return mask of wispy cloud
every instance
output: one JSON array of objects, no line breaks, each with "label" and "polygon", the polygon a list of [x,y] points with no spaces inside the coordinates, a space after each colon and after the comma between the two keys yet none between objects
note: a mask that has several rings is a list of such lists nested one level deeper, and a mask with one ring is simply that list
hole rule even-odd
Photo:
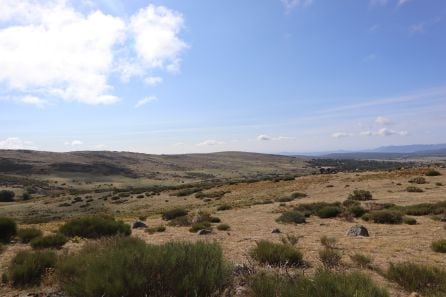
[{"label": "wispy cloud", "polygon": [[427,21],[423,21],[412,25],[409,27],[409,33],[413,35],[413,34],[417,34],[426,33],[428,29],[436,24],[441,21],[441,18],[438,17]]},{"label": "wispy cloud", "polygon": [[150,96],[146,97],[140,100],[135,104],[135,108],[139,108],[149,103],[157,100],[157,97],[153,96]]},{"label": "wispy cloud", "polygon": [[354,135],[352,133],[342,132],[336,132],[331,135],[333,139],[334,138],[338,139],[340,138],[344,138],[349,137]]},{"label": "wispy cloud", "polygon": [[255,138],[259,141],[281,141],[294,140],[297,138],[288,136],[282,136],[274,137],[264,134],[260,134],[262,135],[259,135]]},{"label": "wispy cloud", "polygon": [[295,8],[299,7],[303,7],[308,6],[313,3],[313,0],[281,0],[282,4],[284,7],[286,13],[288,13],[292,12]]},{"label": "wispy cloud", "polygon": [[202,142],[195,144],[198,146],[214,146],[226,144],[224,143],[226,142],[214,140],[209,139],[211,140],[206,140]]},{"label": "wispy cloud", "polygon": [[145,77],[144,81],[147,85],[151,86],[155,86],[163,82],[163,78],[158,76],[151,76],[146,78]]},{"label": "wispy cloud", "polygon": [[0,149],[37,149],[33,142],[32,141],[22,140],[21,138],[15,137],[10,137],[3,140],[0,140]]},{"label": "wispy cloud", "polygon": [[30,95],[22,97],[20,101],[25,104],[32,105],[37,106],[35,107],[41,108],[45,107],[48,103],[48,101],[47,101],[35,96],[33,96]]},{"label": "wispy cloud", "polygon": [[390,119],[382,116],[378,116],[375,120],[375,123],[382,125],[392,125],[393,123],[394,122]]},{"label": "wispy cloud", "polygon": [[363,131],[359,133],[359,135],[364,136],[392,136],[396,135],[401,136],[406,136],[409,134],[408,131],[404,130],[398,131],[386,128],[382,128],[376,131]]},{"label": "wispy cloud", "polygon": [[77,140],[67,141],[63,144],[66,146],[78,146],[83,145],[83,141],[79,140],[75,139]]}]

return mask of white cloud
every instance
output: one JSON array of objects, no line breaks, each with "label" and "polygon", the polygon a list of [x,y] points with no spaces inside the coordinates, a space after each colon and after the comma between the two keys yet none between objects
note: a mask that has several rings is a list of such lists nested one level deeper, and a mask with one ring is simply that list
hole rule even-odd
[{"label": "white cloud", "polygon": [[139,108],[145,105],[150,102],[156,101],[157,99],[157,97],[153,96],[150,96],[146,97],[140,100],[135,104],[135,108]]},{"label": "white cloud", "polygon": [[146,78],[145,77],[144,81],[147,85],[151,86],[155,86],[163,82],[163,78],[158,76],[151,76]]},{"label": "white cloud", "polygon": [[255,138],[259,141],[282,141],[293,140],[297,139],[295,137],[283,136],[273,137],[268,135],[262,134],[260,135],[259,135]]},{"label": "white cloud", "polygon": [[334,138],[344,138],[348,137],[353,136],[351,133],[341,132],[335,132],[337,133],[333,133],[331,136]]},{"label": "white cloud", "polygon": [[313,1],[314,0],[281,0],[283,6],[284,6],[286,14],[287,13],[289,13],[294,9],[301,6],[306,6],[310,5]]},{"label": "white cloud", "polygon": [[224,144],[224,142],[215,140],[206,140],[202,142],[201,142],[195,145],[200,146],[213,146],[220,145]]},{"label": "white cloud", "polygon": [[408,131],[403,130],[399,131],[394,130],[386,128],[382,128],[377,131],[364,131],[360,132],[360,135],[363,136],[406,136],[409,134]]},{"label": "white cloud", "polygon": [[162,6],[149,5],[134,15],[129,20],[105,14],[99,10],[91,10],[85,13],[77,10],[66,0],[52,0],[48,1],[36,0],[0,0],[0,38],[0,81],[12,92],[36,96],[54,97],[69,101],[75,101],[91,104],[107,104],[116,102],[120,99],[113,94],[113,87],[109,81],[112,74],[117,72],[125,82],[134,77],[142,77],[155,68],[170,71],[179,69],[181,52],[188,46],[177,36],[183,27],[183,19],[181,15]]},{"label": "white cloud", "polygon": [[0,140],[0,149],[36,149],[36,148],[33,143],[34,142],[23,140],[17,137],[11,137],[3,140]]},{"label": "white cloud", "polygon": [[382,125],[391,125],[393,124],[392,120],[391,120],[388,118],[382,116],[378,116],[375,120],[375,123]]},{"label": "white cloud", "polygon": [[64,143],[64,145],[69,146],[78,146],[83,144],[83,141],[79,140],[71,140],[73,141],[68,141]]},{"label": "white cloud", "polygon": [[375,134],[373,133],[375,132],[371,131],[367,130],[369,131],[364,131],[360,132],[360,135],[363,136],[371,136]]},{"label": "white cloud", "polygon": [[261,134],[263,135],[258,135],[257,138],[258,141],[269,141],[273,139],[273,138],[267,135]]},{"label": "white cloud", "polygon": [[399,0],[398,2],[398,6],[401,6],[409,2],[410,1],[412,0]]},{"label": "white cloud", "polygon": [[49,103],[47,101],[35,96],[28,95],[23,97],[22,97],[20,101],[23,103],[31,105],[34,105],[40,108],[44,108],[43,107]]}]

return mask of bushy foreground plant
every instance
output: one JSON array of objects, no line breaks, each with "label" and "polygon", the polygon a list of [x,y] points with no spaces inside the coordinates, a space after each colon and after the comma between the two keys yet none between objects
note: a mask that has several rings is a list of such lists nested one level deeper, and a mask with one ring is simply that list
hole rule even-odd
[{"label": "bushy foreground plant", "polygon": [[355,190],[349,195],[348,199],[357,201],[361,201],[372,200],[372,193],[371,195],[370,191],[364,190]]},{"label": "bushy foreground plant", "polygon": [[71,220],[60,227],[59,232],[66,236],[71,237],[77,236],[87,238],[99,238],[103,236],[111,236],[119,234],[122,235],[130,235],[131,231],[130,226],[121,221],[116,221],[113,217],[107,216],[87,216]]},{"label": "bushy foreground plant", "polygon": [[391,264],[388,269],[386,275],[388,279],[397,283],[408,291],[414,291],[419,293],[423,296],[446,296],[446,270],[435,266],[423,265],[407,262],[403,262],[401,263]]},{"label": "bushy foreground plant", "polygon": [[184,209],[180,208],[175,208],[177,209],[174,209],[166,211],[162,214],[162,218],[165,220],[172,220],[179,217],[186,216],[188,213],[188,211]]},{"label": "bushy foreground plant", "polygon": [[373,258],[370,256],[363,254],[359,253],[355,253],[355,254],[350,256],[350,258],[355,266],[361,268],[369,268],[373,261]]},{"label": "bushy foreground plant", "polygon": [[368,220],[375,222],[373,223],[384,224],[401,224],[403,221],[403,217],[401,213],[396,211],[386,210],[383,210],[379,211],[374,211],[367,214],[367,217],[362,217]]},{"label": "bushy foreground plant", "polygon": [[54,234],[41,237],[34,238],[30,243],[33,249],[38,249],[54,248],[58,249],[62,247],[67,241],[67,239],[64,235],[57,233],[59,234]]},{"label": "bushy foreground plant", "polygon": [[431,246],[433,251],[441,253],[446,253],[446,239],[441,239],[443,240],[438,240],[433,242]]},{"label": "bushy foreground plant", "polygon": [[303,264],[303,255],[297,248],[290,244],[276,243],[271,242],[264,240],[258,242],[254,248],[250,252],[251,257],[260,263],[269,265],[274,266],[299,266]]},{"label": "bushy foreground plant", "polygon": [[276,220],[277,222],[282,223],[288,223],[301,224],[306,222],[305,216],[300,212],[298,211],[289,211],[281,214]]},{"label": "bushy foreground plant", "polygon": [[259,273],[253,276],[249,282],[252,296],[257,297],[389,297],[388,293],[385,289],[378,286],[366,275],[359,273],[336,273],[322,270],[317,272],[312,278],[301,276],[291,278],[277,274]]},{"label": "bushy foreground plant", "polygon": [[12,219],[8,218],[0,217],[0,242],[7,243],[11,240],[11,238],[17,234],[17,227],[16,222]]},{"label": "bushy foreground plant", "polygon": [[427,176],[438,176],[442,174],[439,171],[432,169],[428,170],[427,170],[425,174]]},{"label": "bushy foreground plant", "polygon": [[56,270],[57,275],[63,288],[72,297],[95,297],[99,296],[116,297],[144,297],[148,296],[161,297],[182,296],[205,297],[210,296],[224,289],[230,283],[231,269],[223,258],[222,249],[218,244],[200,242],[192,243],[172,242],[161,245],[147,245],[141,240],[128,237],[114,237],[116,238],[103,239],[97,243],[92,243],[83,248],[79,253],[67,256],[61,260]]},{"label": "bushy foreground plant", "polygon": [[39,285],[46,270],[55,266],[57,258],[54,252],[50,251],[22,251],[17,253],[15,257],[12,260],[8,271],[7,276],[11,282],[14,287],[21,287],[26,286]]},{"label": "bushy foreground plant", "polygon": [[17,231],[17,235],[22,243],[28,243],[32,240],[38,237],[42,236],[42,234],[43,234],[41,230],[34,228],[23,228],[25,229],[20,229]]},{"label": "bushy foreground plant", "polygon": [[317,211],[317,216],[319,216],[321,218],[330,218],[337,217],[341,212],[342,211],[340,207],[334,206],[325,206]]}]

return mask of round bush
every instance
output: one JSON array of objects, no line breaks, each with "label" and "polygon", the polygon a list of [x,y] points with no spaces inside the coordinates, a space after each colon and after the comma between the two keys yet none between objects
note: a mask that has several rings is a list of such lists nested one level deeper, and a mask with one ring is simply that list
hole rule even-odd
[{"label": "round bush", "polygon": [[184,209],[180,208],[175,208],[177,209],[174,209],[167,211],[162,214],[162,218],[165,220],[171,220],[179,217],[186,216],[188,213],[188,211]]},{"label": "round bush", "polygon": [[1,190],[0,193],[0,202],[12,202],[14,199],[15,193],[13,191],[7,190]]},{"label": "round bush", "polygon": [[17,227],[16,223],[13,219],[0,217],[0,240],[1,242],[8,243],[11,239],[11,238],[17,234]]},{"label": "round bush", "polygon": [[66,223],[60,227],[59,232],[66,236],[71,237],[77,236],[87,238],[98,238],[104,236],[123,235],[127,236],[131,234],[131,229],[129,225],[121,221],[116,221],[113,217],[105,216],[89,216],[85,217],[74,219]]},{"label": "round bush", "polygon": [[32,240],[38,237],[42,236],[42,234],[43,234],[41,230],[34,228],[27,228],[23,229],[20,229],[18,230],[17,235],[20,239],[22,243],[28,243]]},{"label": "round bush", "polygon": [[317,216],[319,216],[321,218],[331,218],[336,217],[341,213],[341,209],[339,207],[331,206],[325,206],[317,211]]},{"label": "round bush", "polygon": [[399,212],[387,210],[383,210],[379,211],[376,211],[369,213],[369,219],[375,223],[382,224],[400,224],[403,222],[403,218],[401,213]]},{"label": "round bush", "polygon": [[297,248],[290,244],[274,243],[265,240],[261,240],[263,241],[258,242],[254,248],[250,252],[251,257],[260,263],[269,265],[274,266],[299,266],[303,264],[303,255]]},{"label": "round bush", "polygon": [[404,216],[403,219],[403,223],[410,225],[416,225],[417,222],[415,218],[411,217]]},{"label": "round bush", "polygon": [[42,237],[38,237],[32,240],[31,241],[30,243],[33,249],[38,249],[54,248],[58,249],[62,247],[67,241],[67,239],[64,235],[60,234],[52,234],[54,235],[50,235]]},{"label": "round bush", "polygon": [[352,200],[361,201],[371,200],[372,198],[372,194],[369,192],[371,191],[361,190],[355,190],[349,195],[348,199]]},{"label": "round bush", "polygon": [[57,259],[55,253],[50,251],[39,251],[35,252],[29,251],[19,251],[16,255],[12,260],[8,272],[8,277],[11,281],[14,287],[19,287],[35,285],[39,285],[44,274],[46,269],[54,267]]},{"label": "round bush", "polygon": [[446,253],[446,239],[444,239],[442,240],[434,241],[431,246],[433,251],[441,253]]},{"label": "round bush", "polygon": [[348,210],[353,216],[357,218],[362,216],[367,212],[364,208],[359,205],[352,205]]},{"label": "round bush", "polygon": [[217,229],[221,231],[225,231],[230,230],[230,226],[227,224],[219,224],[217,227]]},{"label": "round bush", "polygon": [[306,222],[305,216],[300,212],[296,211],[290,211],[282,213],[276,221],[282,223],[288,223],[301,224]]},{"label": "round bush", "polygon": [[428,176],[438,176],[442,174],[440,172],[436,170],[431,169],[427,171],[426,171],[425,175]]}]

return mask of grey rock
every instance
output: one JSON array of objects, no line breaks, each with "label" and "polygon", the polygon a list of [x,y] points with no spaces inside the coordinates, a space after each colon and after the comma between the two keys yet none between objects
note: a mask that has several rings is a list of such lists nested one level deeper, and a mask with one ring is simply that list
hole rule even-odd
[{"label": "grey rock", "polygon": [[279,234],[277,233],[281,233],[281,232],[279,228],[274,228],[271,233],[274,233],[272,234],[276,233]]},{"label": "grey rock", "polygon": [[355,225],[348,230],[347,235],[350,236],[361,236],[368,237],[369,235],[368,231],[364,226],[360,225]]},{"label": "grey rock", "polygon": [[204,235],[211,234],[212,232],[212,230],[210,229],[200,229],[202,230],[198,230],[197,235]]}]

